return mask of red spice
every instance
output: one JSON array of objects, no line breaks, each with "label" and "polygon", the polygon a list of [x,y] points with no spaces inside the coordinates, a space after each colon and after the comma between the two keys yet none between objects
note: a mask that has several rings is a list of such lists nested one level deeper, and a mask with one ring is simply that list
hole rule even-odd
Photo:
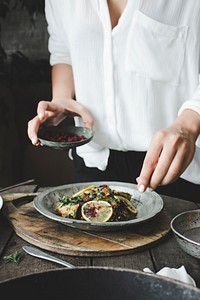
[{"label": "red spice", "polygon": [[46,131],[40,137],[43,138],[43,139],[55,142],[74,142],[81,141],[86,139],[86,137],[82,135],[75,135],[71,133],[63,132],[56,132],[52,130],[53,131],[50,130]]},{"label": "red spice", "polygon": [[101,209],[101,206],[95,207],[96,206],[91,206],[86,209],[85,210],[85,214],[87,214],[89,216],[94,217],[92,218],[96,217],[97,214],[99,209]]}]

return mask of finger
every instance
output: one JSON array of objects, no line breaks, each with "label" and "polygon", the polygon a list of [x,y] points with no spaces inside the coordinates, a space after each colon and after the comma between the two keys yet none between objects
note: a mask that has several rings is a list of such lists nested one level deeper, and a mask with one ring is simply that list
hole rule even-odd
[{"label": "finger", "polygon": [[66,101],[61,101],[60,100],[59,105],[54,103],[54,102],[45,101],[41,101],[39,102],[37,112],[40,120],[43,122],[49,118],[55,117],[52,119],[47,122],[51,122],[47,124],[51,124],[55,125],[59,123],[67,116],[80,116],[82,119],[85,126],[89,128],[92,128],[94,123],[93,118],[89,111],[83,105],[78,102],[74,100],[71,100],[66,103]]},{"label": "finger", "polygon": [[191,152],[186,151],[184,145],[181,147],[179,147],[179,151],[177,151],[177,152],[168,170],[168,171],[160,184],[162,185],[166,185],[172,182],[173,182],[180,177],[180,176],[185,170],[190,163],[192,159],[193,156]]},{"label": "finger", "polygon": [[41,122],[43,123],[45,122],[44,126],[55,126],[57,125],[65,119],[67,115],[70,115],[70,113],[65,114],[64,112],[64,108],[60,105],[56,104],[52,102],[46,101],[40,101],[38,105],[38,109],[37,110],[38,116]]},{"label": "finger", "polygon": [[137,180],[138,184],[138,188],[140,192],[144,192],[146,190],[150,183],[151,177],[155,169],[159,159],[161,151],[162,151],[162,145],[158,145],[153,147],[153,143],[151,143],[149,150],[148,150],[144,160],[142,168],[138,179]]},{"label": "finger", "polygon": [[48,117],[52,115],[50,112],[54,113],[58,111],[58,106],[52,102],[48,101],[40,101],[38,104],[37,112],[38,116],[41,121],[45,121],[43,120],[48,118],[47,117],[46,115],[48,114]]},{"label": "finger", "polygon": [[67,110],[76,113],[76,115],[80,116],[81,117],[83,122],[86,127],[91,128],[93,127],[94,121],[92,116],[88,109],[86,109],[83,105],[76,101],[71,101],[68,103]]},{"label": "finger", "polygon": [[41,124],[41,122],[38,116],[34,117],[33,119],[28,122],[28,128],[27,130],[28,136],[30,139],[33,145],[38,145],[39,143],[37,135],[38,130]]},{"label": "finger", "polygon": [[167,173],[176,155],[176,151],[174,147],[170,148],[171,147],[165,147],[162,151],[159,158],[156,166],[151,176],[150,182],[149,185],[152,189],[156,189],[157,186],[160,185]]},{"label": "finger", "polygon": [[[182,157],[177,153],[177,154],[174,158],[173,162],[172,162],[170,167],[168,171],[160,183],[160,185],[168,185],[168,184],[173,182],[179,178],[181,174],[185,169],[186,168],[186,164],[184,162],[185,159]],[[184,164],[184,168],[183,166]]]},{"label": "finger", "polygon": [[86,113],[87,114],[83,116],[82,119],[85,126],[86,127],[92,129],[93,127],[94,122],[92,116],[91,115]]}]

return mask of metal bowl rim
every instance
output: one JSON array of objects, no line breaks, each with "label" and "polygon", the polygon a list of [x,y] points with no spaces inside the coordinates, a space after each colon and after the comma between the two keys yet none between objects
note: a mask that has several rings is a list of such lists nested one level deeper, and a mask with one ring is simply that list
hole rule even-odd
[{"label": "metal bowl rim", "polygon": [[116,273],[129,273],[134,275],[137,276],[149,278],[157,281],[158,282],[165,282],[178,287],[184,287],[191,291],[193,291],[200,294],[200,290],[196,287],[173,278],[162,276],[158,274],[154,273],[150,273],[135,269],[131,269],[123,267],[101,266],[77,266],[74,268],[70,268],[62,267],[59,269],[53,269],[49,270],[37,271],[37,272],[19,276],[14,278],[6,279],[1,282],[0,285],[6,283],[12,282],[16,280],[22,280],[29,277],[30,278],[37,276],[43,275],[54,274],[62,272],[64,273],[68,272],[72,272],[80,270],[85,270],[90,272],[90,270],[101,271],[106,272],[108,271]]},{"label": "metal bowl rim", "polygon": [[186,237],[182,234],[177,231],[174,227],[174,224],[175,220],[176,220],[183,215],[186,215],[190,213],[198,213],[196,212],[200,213],[200,209],[195,209],[197,210],[191,210],[183,212],[177,215],[171,220],[170,225],[171,228],[175,235],[176,235],[180,238],[186,241],[195,245],[200,246],[200,243],[194,241]]},{"label": "metal bowl rim", "polygon": [[[57,128],[57,126],[52,126],[46,127],[39,129],[38,134],[38,138],[41,143],[43,142],[43,143],[47,144],[51,143],[52,146],[50,147],[56,146],[54,147],[59,147],[60,144],[60,147],[68,147],[81,144],[84,143],[84,144],[90,141],[94,136],[95,132],[93,129],[85,127],[79,126],[73,126],[69,125],[63,126],[65,125],[59,126],[59,124]],[[82,141],[68,142],[63,142],[51,141],[44,139],[43,138],[39,136],[40,131],[51,129],[55,130],[55,132],[58,128],[58,130],[62,130],[63,128],[66,130],[72,130],[81,129],[89,132],[91,136]],[[50,146],[49,144],[48,146]]]}]

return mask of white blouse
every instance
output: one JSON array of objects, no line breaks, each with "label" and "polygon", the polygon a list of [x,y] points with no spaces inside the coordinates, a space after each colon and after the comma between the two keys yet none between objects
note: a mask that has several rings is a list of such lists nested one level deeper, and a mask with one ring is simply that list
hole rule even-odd
[{"label": "white blouse", "polygon": [[[157,131],[170,125],[183,109],[189,108],[194,110],[200,114],[200,87],[199,83],[200,63],[200,0],[129,0],[122,14],[116,27],[112,30],[107,0],[46,0],[45,8],[48,25],[49,39],[50,63],[52,65],[63,63],[72,65],[75,85],[76,100],[88,107],[94,118],[94,127],[95,135],[92,141],[88,144],[77,148],[78,155],[82,157],[88,167],[96,167],[102,170],[106,169],[109,156],[109,149],[124,151],[147,151],[152,135]],[[181,177],[191,182],[200,184],[200,137],[196,144],[196,152],[193,160]],[[83,125],[80,118],[75,118],[76,125]]]}]

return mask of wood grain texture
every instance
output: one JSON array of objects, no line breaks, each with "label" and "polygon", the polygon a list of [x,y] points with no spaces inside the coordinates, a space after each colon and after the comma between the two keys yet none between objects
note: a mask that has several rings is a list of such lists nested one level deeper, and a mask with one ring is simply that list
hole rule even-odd
[{"label": "wood grain texture", "polygon": [[30,243],[41,248],[57,253],[75,256],[89,256],[93,257],[110,256],[133,253],[140,250],[145,249],[158,242],[166,236],[170,230],[170,217],[165,209],[157,216],[151,220],[142,224],[138,224],[128,230],[113,232],[89,232],[78,230],[49,219],[37,212],[33,205],[32,197],[23,198],[12,201],[10,196],[9,201],[5,203],[3,211],[4,214],[8,219],[18,236]]}]

